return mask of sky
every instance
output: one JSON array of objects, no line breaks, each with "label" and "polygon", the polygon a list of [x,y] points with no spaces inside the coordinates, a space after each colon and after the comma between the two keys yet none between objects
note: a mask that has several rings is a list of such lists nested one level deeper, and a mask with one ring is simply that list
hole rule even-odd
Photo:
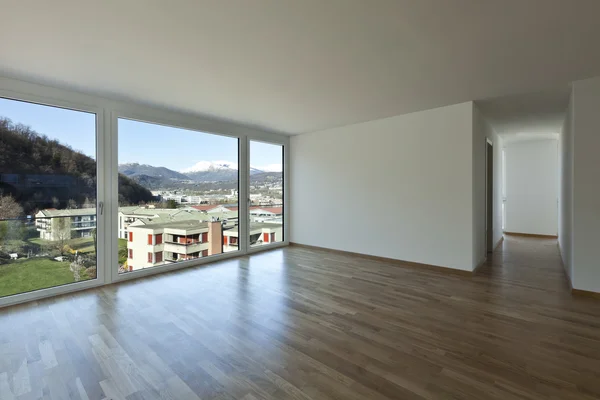
[{"label": "sky", "polygon": [[[138,163],[164,167],[177,171],[189,168],[201,161],[226,161],[237,164],[237,139],[223,136],[129,120],[120,119],[118,127],[119,143],[119,163]],[[64,109],[5,99],[0,98],[0,117],[7,117],[14,123],[19,123],[30,126],[34,131],[57,140],[62,144],[67,144],[72,148],[94,158],[96,154],[95,137],[95,114]],[[282,162],[281,146],[258,142],[251,142],[250,151],[250,162],[253,167],[268,170],[277,170]]]}]

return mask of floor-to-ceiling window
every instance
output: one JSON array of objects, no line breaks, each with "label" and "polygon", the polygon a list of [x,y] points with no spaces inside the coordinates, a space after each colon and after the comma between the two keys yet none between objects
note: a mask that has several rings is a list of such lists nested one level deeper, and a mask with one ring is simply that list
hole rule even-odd
[{"label": "floor-to-ceiling window", "polygon": [[25,293],[97,278],[98,231],[97,208],[96,114],[8,99],[0,97],[0,297]]},{"label": "floor-to-ceiling window", "polygon": [[238,138],[225,136],[120,118],[118,124],[118,218],[117,225],[119,274],[188,261],[239,250],[238,220],[239,200]]},{"label": "floor-to-ceiling window", "polygon": [[266,143],[258,141],[250,141],[249,206],[249,247],[255,247],[262,246],[284,241],[284,177],[283,173],[284,159],[284,146],[277,144]]},{"label": "floor-to-ceiling window", "polygon": [[192,115],[172,112],[0,77],[0,307],[7,305],[132,278],[169,269],[176,269],[243,254],[253,249],[284,243],[284,153],[289,138],[233,124],[202,119]]}]

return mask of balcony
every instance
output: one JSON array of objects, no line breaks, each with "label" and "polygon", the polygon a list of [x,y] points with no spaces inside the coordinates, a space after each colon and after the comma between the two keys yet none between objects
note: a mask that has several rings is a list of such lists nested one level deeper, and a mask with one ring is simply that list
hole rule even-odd
[{"label": "balcony", "polygon": [[165,244],[170,244],[182,246],[190,246],[203,243],[205,242],[197,241],[193,241],[179,242],[171,240],[164,241]]},{"label": "balcony", "polygon": [[165,258],[163,261],[166,263],[175,263],[179,262],[192,260],[196,259],[201,258],[200,255],[195,256],[191,255],[187,255],[179,254],[177,258]]},{"label": "balcony", "polygon": [[164,244],[164,250],[175,253],[181,253],[188,254],[208,249],[208,243],[198,242],[191,242],[181,243],[170,241],[165,241]]}]

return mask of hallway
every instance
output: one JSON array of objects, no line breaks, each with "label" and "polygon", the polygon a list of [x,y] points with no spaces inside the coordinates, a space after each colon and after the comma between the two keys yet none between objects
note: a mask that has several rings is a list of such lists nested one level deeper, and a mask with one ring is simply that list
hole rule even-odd
[{"label": "hallway", "polygon": [[[556,239],[533,238],[509,235],[504,235],[503,241],[485,265],[477,271],[477,279],[517,293],[528,294],[535,298],[539,296],[546,296],[554,298],[561,297],[571,298],[570,289],[566,275],[564,271]],[[525,292],[520,289],[534,289],[530,292]]]},{"label": "hallway", "polygon": [[588,400],[600,398],[600,301],[571,296],[562,269],[555,240],[507,237],[490,261],[474,277],[395,265],[387,262],[295,246],[17,306],[0,310],[0,399],[7,399],[227,399],[350,399],[567,399]]}]

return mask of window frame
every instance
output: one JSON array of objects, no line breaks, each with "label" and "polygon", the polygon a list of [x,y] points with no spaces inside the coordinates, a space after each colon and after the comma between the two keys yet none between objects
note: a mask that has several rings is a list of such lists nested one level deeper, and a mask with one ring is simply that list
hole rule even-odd
[{"label": "window frame", "polygon": [[[201,117],[197,115],[183,113],[139,105],[134,103],[120,103],[110,111],[110,127],[111,147],[110,152],[112,159],[110,164],[113,168],[112,175],[111,221],[115,226],[113,230],[117,231],[118,211],[118,122],[120,118],[136,121],[234,138],[238,139],[238,215],[247,217],[239,217],[239,232],[247,232],[247,235],[238,235],[238,250],[231,252],[202,257],[195,259],[135,270],[122,274],[118,274],[118,241],[116,237],[112,240],[112,259],[109,264],[115,267],[110,270],[110,282],[119,282],[140,277],[166,272],[238,257],[289,245],[289,197],[289,149],[290,137],[239,125]],[[250,162],[249,146],[250,140],[283,146],[284,190],[284,220],[283,241],[253,248],[249,247],[249,203],[240,199],[249,199],[249,180]]]},{"label": "window frame", "polygon": [[[246,167],[249,173],[250,169],[250,142],[253,141],[262,143],[282,146],[283,185],[283,214],[283,227],[282,232],[283,236],[282,241],[278,242],[263,243],[261,246],[250,247],[250,231],[249,220],[250,216],[249,212],[250,204],[250,183],[248,178],[246,185],[246,205],[247,209],[245,214],[248,218],[244,218],[247,224],[244,230],[245,234],[238,241],[244,240],[247,247],[247,254],[252,254],[289,245],[289,208],[290,210],[289,200],[289,140],[286,144],[278,141],[263,140],[250,137],[246,137],[246,142],[248,159]],[[262,231],[260,237],[263,237]]]},{"label": "window frame", "polygon": [[[242,256],[289,245],[289,211],[290,207],[289,190],[289,153],[290,137],[234,123],[185,112],[170,110],[164,106],[150,106],[138,101],[124,101],[63,88],[0,76],[0,97],[96,114],[97,188],[97,203],[103,211],[96,216],[98,232],[97,276],[95,280],[74,283],[0,298],[0,307],[87,289],[122,281]],[[238,251],[133,271],[123,274],[118,273],[118,122],[118,118],[122,118],[230,137],[238,139],[239,234],[237,239]],[[283,241],[254,248],[249,247],[249,212],[248,201],[241,201],[249,198],[249,146],[250,140],[283,146],[284,190],[284,218]]]},{"label": "window frame", "polygon": [[106,187],[100,183],[105,181],[107,176],[106,131],[106,111],[97,100],[90,96],[26,82],[0,77],[0,97],[9,100],[19,101],[52,107],[95,114],[96,142],[96,226],[98,231],[97,240],[96,268],[97,272],[96,279],[73,283],[7,296],[0,298],[0,307],[12,305],[105,285],[107,276],[105,268],[108,248],[106,239],[108,230],[106,206],[109,195]]}]

